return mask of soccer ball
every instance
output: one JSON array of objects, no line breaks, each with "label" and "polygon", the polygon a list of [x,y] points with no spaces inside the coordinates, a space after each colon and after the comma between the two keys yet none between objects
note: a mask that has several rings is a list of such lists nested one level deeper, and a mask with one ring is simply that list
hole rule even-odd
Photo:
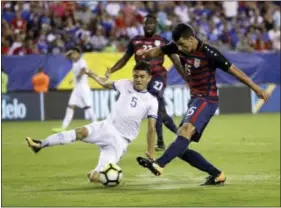
[{"label": "soccer ball", "polygon": [[117,165],[112,163],[109,163],[100,171],[99,176],[99,181],[105,186],[117,186],[121,181],[123,177],[122,169]]}]

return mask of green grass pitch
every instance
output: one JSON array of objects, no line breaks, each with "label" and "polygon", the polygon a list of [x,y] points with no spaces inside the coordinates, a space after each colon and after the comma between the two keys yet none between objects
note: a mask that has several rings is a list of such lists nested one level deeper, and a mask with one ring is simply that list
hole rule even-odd
[{"label": "green grass pitch", "polygon": [[[191,144],[191,148],[197,150],[217,166],[225,171],[227,178],[226,186],[216,187],[202,187],[198,186],[204,179],[206,174],[197,170],[177,158],[167,166],[163,177],[156,177],[146,170],[138,166],[135,159],[138,155],[144,155],[146,145],[146,122],[143,123],[138,139],[130,145],[127,153],[120,163],[124,173],[124,179],[119,187],[111,188],[105,188],[101,185],[90,184],[86,179],[87,172],[96,166],[99,153],[99,149],[95,145],[80,143],[54,147],[45,149],[36,156],[25,144],[24,137],[29,135],[35,138],[44,138],[51,133],[51,128],[60,124],[60,122],[10,122],[2,123],[2,206],[280,206],[280,114],[263,114],[258,115],[227,115],[216,116],[207,128],[199,144]],[[164,134],[167,143],[171,142],[174,137],[164,126]],[[86,121],[73,121],[72,127],[84,125]],[[176,122],[179,123],[180,119],[176,117]]]}]

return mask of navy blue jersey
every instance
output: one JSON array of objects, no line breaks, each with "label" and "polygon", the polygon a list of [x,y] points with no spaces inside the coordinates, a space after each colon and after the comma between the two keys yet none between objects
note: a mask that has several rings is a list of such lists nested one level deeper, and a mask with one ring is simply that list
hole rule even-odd
[{"label": "navy blue jersey", "polygon": [[189,84],[192,98],[203,97],[209,100],[218,101],[218,96],[215,76],[216,68],[219,68],[225,71],[227,71],[231,65],[231,63],[216,49],[210,46],[199,41],[199,43],[196,51],[190,53],[186,53],[179,50],[176,44],[172,42],[166,45],[161,47],[161,51],[165,54],[178,54],[180,57],[187,77],[185,81]]},{"label": "navy blue jersey", "polygon": [[143,59],[141,56],[136,55],[136,52],[141,49],[150,49],[156,47],[162,46],[168,43],[168,41],[160,36],[156,35],[150,37],[141,36],[137,36],[132,39],[131,40],[128,45],[126,53],[130,56],[134,55],[136,63],[137,61],[144,60],[151,64],[150,65],[152,71],[152,76],[162,76],[166,77],[167,71],[163,66],[164,60],[164,56]]}]

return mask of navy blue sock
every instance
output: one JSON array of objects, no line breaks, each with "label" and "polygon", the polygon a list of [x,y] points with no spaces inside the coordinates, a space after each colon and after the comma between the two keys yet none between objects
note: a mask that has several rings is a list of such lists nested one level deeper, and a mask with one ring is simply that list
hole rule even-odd
[{"label": "navy blue sock", "polygon": [[199,153],[193,150],[189,149],[187,149],[183,154],[178,157],[180,158],[188,163],[192,166],[213,176],[216,176],[220,174],[222,172],[216,168],[209,162]]},{"label": "navy blue sock", "polygon": [[160,114],[159,112],[156,124],[157,141],[157,145],[163,145],[164,141],[163,140],[163,135],[162,120],[162,116]]},{"label": "navy blue sock", "polygon": [[176,157],[185,151],[188,146],[190,142],[188,139],[182,136],[178,136],[174,142],[169,146],[161,157],[156,160],[157,164],[161,167],[165,167],[165,165],[166,165]]},{"label": "navy blue sock", "polygon": [[163,122],[168,129],[174,133],[177,134],[177,127],[174,122],[172,118],[168,115],[165,115],[163,119]]}]

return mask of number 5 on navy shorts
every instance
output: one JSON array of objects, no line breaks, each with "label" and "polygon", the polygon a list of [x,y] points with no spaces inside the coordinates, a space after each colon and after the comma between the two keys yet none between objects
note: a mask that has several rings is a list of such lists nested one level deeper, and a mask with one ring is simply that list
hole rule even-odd
[{"label": "number 5 on navy shorts", "polygon": [[182,121],[180,125],[181,126],[185,123],[189,123],[193,124],[196,129],[196,133],[192,136],[191,140],[197,142],[199,141],[204,130],[208,123],[215,113],[217,109],[218,105],[217,102],[214,103],[201,98],[194,98],[196,99],[191,99],[188,105],[188,109],[184,116]]}]

